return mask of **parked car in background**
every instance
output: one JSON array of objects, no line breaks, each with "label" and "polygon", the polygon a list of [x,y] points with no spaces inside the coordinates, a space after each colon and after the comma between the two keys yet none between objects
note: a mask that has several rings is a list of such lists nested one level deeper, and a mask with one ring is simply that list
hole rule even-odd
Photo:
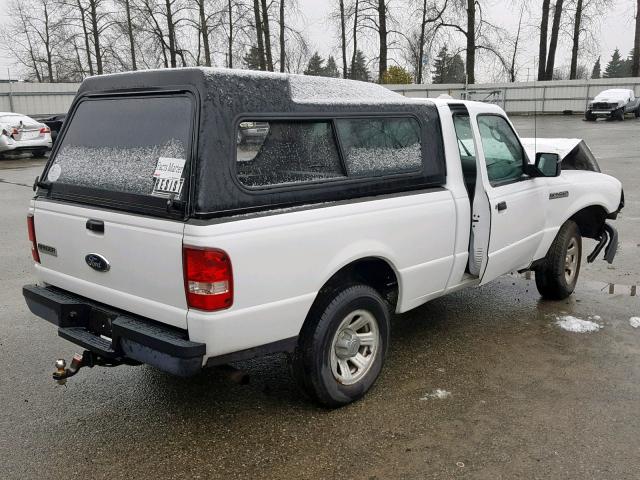
[{"label": "parked car in background", "polygon": [[50,150],[52,146],[52,141],[50,128],[45,124],[37,121],[25,115],[7,112],[0,112],[0,155],[9,152],[32,152],[34,156],[43,156],[47,150]]},{"label": "parked car in background", "polygon": [[49,127],[51,132],[52,141],[55,142],[58,135],[61,129],[67,114],[57,114],[52,116],[41,119],[42,123],[43,123]]},{"label": "parked car in background", "polygon": [[636,118],[640,117],[640,98],[636,98],[633,90],[629,89],[608,89],[598,94],[593,100],[589,102],[585,115],[586,121],[594,121],[599,117],[604,117],[623,121],[625,114],[634,114]]}]

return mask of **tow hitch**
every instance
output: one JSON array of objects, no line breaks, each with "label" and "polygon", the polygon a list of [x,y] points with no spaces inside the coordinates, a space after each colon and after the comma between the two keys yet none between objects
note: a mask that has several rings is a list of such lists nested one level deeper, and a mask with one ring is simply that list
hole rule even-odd
[{"label": "tow hitch", "polygon": [[57,381],[58,384],[63,385],[66,383],[67,378],[74,376],[81,368],[86,367],[92,368],[95,366],[114,367],[123,364],[124,362],[117,360],[104,358],[86,349],[82,354],[77,353],[73,356],[69,368],[66,367],[66,361],[63,359],[56,360],[55,365],[55,370],[53,374],[53,379]]}]

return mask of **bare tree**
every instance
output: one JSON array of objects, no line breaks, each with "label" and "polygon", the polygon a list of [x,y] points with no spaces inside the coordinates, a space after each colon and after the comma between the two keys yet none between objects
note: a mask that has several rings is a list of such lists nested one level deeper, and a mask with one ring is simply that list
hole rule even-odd
[{"label": "bare tree", "polygon": [[634,48],[632,60],[632,76],[636,77],[640,77],[640,0],[637,0],[635,19],[635,25]]},{"label": "bare tree", "polygon": [[286,49],[285,26],[286,21],[285,18],[285,0],[280,0],[279,11],[279,19],[280,17],[279,26],[279,36],[280,58],[280,72],[285,72],[286,62]]},{"label": "bare tree", "polygon": [[[423,65],[424,51],[426,40],[426,36],[429,24],[432,24],[440,20],[447,8],[448,0],[445,0],[441,8],[438,9],[436,3],[435,3],[429,8],[427,0],[422,0],[422,3],[419,14],[421,19],[419,27],[419,34],[417,40],[417,58],[416,64],[417,68],[416,77],[416,83],[423,83]],[[429,10],[435,13],[432,17],[429,17]]]},{"label": "bare tree", "polygon": [[548,25],[550,6],[550,0],[543,0],[542,7],[542,14],[540,28],[539,50],[538,61],[538,80],[541,81],[545,79],[545,74],[547,58],[547,47]]},{"label": "bare tree", "polygon": [[266,57],[266,65],[268,71],[274,71],[273,60],[271,46],[271,41],[269,21],[269,13],[267,4],[266,0],[261,0],[262,14],[262,18],[263,32],[265,41],[264,46]]},{"label": "bare tree", "polygon": [[522,5],[521,8],[518,26],[516,35],[514,41],[513,53],[512,54],[511,61],[509,69],[509,77],[511,82],[516,82],[516,60],[518,52],[519,41],[521,32],[522,21],[524,12],[524,5]]},{"label": "bare tree", "polygon": [[347,47],[346,42],[346,26],[345,7],[344,0],[339,0],[339,12],[340,26],[341,48],[342,57],[343,73],[343,78],[347,78],[348,73],[347,64],[347,56],[346,51]]},{"label": "bare tree", "polygon": [[266,62],[265,55],[264,38],[262,24],[261,11],[260,4],[260,0],[254,0],[254,7],[255,25],[257,41],[257,46],[259,58],[260,68],[262,70],[266,70]]},{"label": "bare tree", "polygon": [[66,33],[64,29],[63,18],[59,14],[55,0],[15,0],[8,6],[12,13],[11,19],[2,37],[1,42],[5,50],[15,58],[16,62],[26,69],[28,77],[38,81],[53,82],[59,80],[57,66],[60,62],[66,40]]},{"label": "bare tree", "polygon": [[491,37],[498,37],[504,35],[504,31],[491,23],[482,15],[482,5],[479,0],[457,0],[455,6],[457,11],[463,10],[466,15],[466,28],[451,20],[441,22],[437,27],[449,27],[465,36],[466,43],[466,73],[467,83],[471,84],[475,83],[475,72],[476,52],[479,50],[487,51],[495,56],[506,71],[508,71],[508,64],[500,52],[500,49],[494,46]]},{"label": "bare tree", "polygon": [[557,0],[554,9],[554,14],[548,54],[544,80],[551,80],[553,76],[554,65],[560,27],[564,0]]},{"label": "bare tree", "polygon": [[570,79],[576,79],[578,61],[579,43],[580,36],[581,30],[581,23],[583,11],[583,0],[577,0],[576,5],[576,9],[574,19],[574,26],[572,42],[572,52],[570,70]]}]

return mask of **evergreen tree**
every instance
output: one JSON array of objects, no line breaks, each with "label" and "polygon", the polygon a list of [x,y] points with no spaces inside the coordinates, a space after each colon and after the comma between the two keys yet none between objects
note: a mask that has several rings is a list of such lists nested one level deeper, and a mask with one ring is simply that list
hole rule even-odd
[{"label": "evergreen tree", "polygon": [[464,83],[466,78],[465,71],[465,67],[462,58],[459,53],[456,53],[451,59],[447,73],[447,83]]},{"label": "evergreen tree", "polygon": [[305,75],[324,76],[325,70],[324,63],[324,59],[320,56],[317,50],[311,57],[308,63],[307,69],[304,72]]},{"label": "evergreen tree", "polygon": [[251,46],[248,52],[244,55],[243,60],[244,64],[247,69],[254,70],[261,70],[260,63],[260,54],[258,48],[255,46]]},{"label": "evergreen tree", "polygon": [[409,72],[405,69],[401,67],[397,66],[391,66],[384,72],[382,80],[382,84],[408,84],[412,83],[413,78]]},{"label": "evergreen tree", "polygon": [[358,49],[355,56],[355,60],[353,63],[353,67],[349,73],[349,78],[355,80],[366,81],[370,81],[370,74],[367,68],[366,63],[366,59],[362,51]]},{"label": "evergreen tree", "polygon": [[333,56],[329,56],[327,62],[326,66],[324,70],[323,76],[336,78],[340,77],[340,73],[335,59]]},{"label": "evergreen tree", "polygon": [[620,76],[625,77],[631,77],[632,75],[633,65],[633,61],[634,49],[632,49],[629,54],[628,58],[625,60],[623,60],[622,75]]},{"label": "evergreen tree", "polygon": [[598,57],[594,65],[592,70],[591,79],[600,79],[601,77],[601,68],[600,57]]},{"label": "evergreen tree", "polygon": [[432,80],[434,84],[439,84],[446,83],[445,81],[447,74],[447,65],[449,60],[449,56],[447,47],[445,44],[440,50],[434,62],[432,73],[433,77]]},{"label": "evergreen tree", "polygon": [[434,68],[432,72],[433,76],[433,83],[439,84],[446,83],[465,83],[465,68],[464,63],[459,53],[452,55],[449,54],[446,45],[441,48],[434,62]]},{"label": "evergreen tree", "polygon": [[613,54],[611,59],[607,65],[604,74],[604,78],[620,78],[624,76],[625,63],[622,59],[618,49],[616,48]]}]

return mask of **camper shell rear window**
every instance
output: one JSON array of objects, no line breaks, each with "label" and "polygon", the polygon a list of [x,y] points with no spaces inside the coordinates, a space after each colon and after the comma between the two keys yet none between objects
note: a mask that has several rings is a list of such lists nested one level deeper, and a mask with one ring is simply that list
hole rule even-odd
[{"label": "camper shell rear window", "polygon": [[194,107],[192,97],[186,93],[168,95],[132,95],[87,97],[76,104],[61,138],[53,153],[42,180],[48,184],[54,197],[70,198],[88,203],[159,214],[172,214],[174,209],[167,207],[167,201],[179,208],[187,199],[193,129]]}]

